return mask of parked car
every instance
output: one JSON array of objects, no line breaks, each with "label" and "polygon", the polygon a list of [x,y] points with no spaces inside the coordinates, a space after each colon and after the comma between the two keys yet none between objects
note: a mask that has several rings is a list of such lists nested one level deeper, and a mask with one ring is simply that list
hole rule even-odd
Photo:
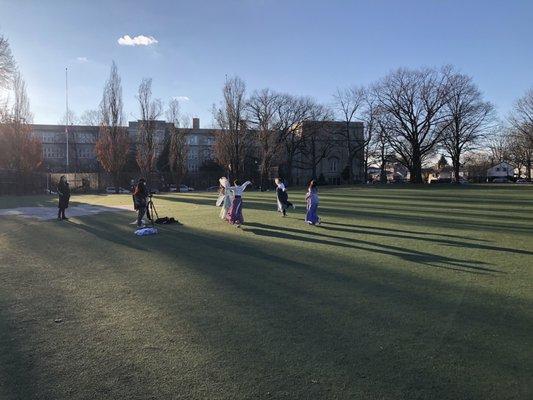
[{"label": "parked car", "polygon": [[506,178],[502,178],[504,177],[500,178],[494,178],[492,181],[492,183],[507,183],[510,181]]},{"label": "parked car", "polygon": [[206,189],[208,191],[217,191],[219,190],[219,186],[211,186]]},{"label": "parked car", "polygon": [[180,184],[179,191],[180,192],[190,192],[195,190],[195,189],[184,184]]},{"label": "parked car", "polygon": [[529,182],[525,179],[524,179],[520,178],[522,179],[517,179],[516,182],[518,184],[528,184]]},{"label": "parked car", "polygon": [[[106,187],[105,192],[108,194],[115,194],[116,192],[115,187]],[[120,186],[118,192],[121,194],[130,194],[130,191],[121,187]]]}]

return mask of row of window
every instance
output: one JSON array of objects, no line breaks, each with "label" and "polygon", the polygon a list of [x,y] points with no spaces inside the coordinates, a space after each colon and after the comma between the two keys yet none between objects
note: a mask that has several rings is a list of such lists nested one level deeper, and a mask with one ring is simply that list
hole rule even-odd
[{"label": "row of window", "polygon": [[[66,151],[64,148],[54,147],[46,147],[46,145],[43,149],[43,156],[48,159],[53,158],[66,158]],[[77,149],[77,156],[80,158],[94,158],[95,154],[94,149],[90,147],[85,147]]]}]

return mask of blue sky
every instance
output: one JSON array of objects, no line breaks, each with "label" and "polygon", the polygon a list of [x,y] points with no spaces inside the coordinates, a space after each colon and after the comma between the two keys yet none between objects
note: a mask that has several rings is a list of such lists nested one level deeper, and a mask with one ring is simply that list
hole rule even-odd
[{"label": "blue sky", "polygon": [[[533,0],[441,0],[293,1],[289,0],[137,1],[56,1],[0,0],[0,32],[9,39],[16,59],[26,80],[35,123],[57,123],[64,113],[64,70],[69,66],[70,106],[78,114],[97,107],[112,59],[116,61],[122,79],[126,118],[133,120],[137,115],[135,92],[142,77],[152,77],[154,95],[166,102],[173,97],[188,97],[181,104],[184,112],[201,118],[203,127],[211,124],[211,105],[219,101],[225,75],[238,75],[246,81],[249,90],[266,87],[295,94],[309,95],[327,104],[337,87],[368,84],[395,68],[452,64],[465,73],[472,75],[486,97],[496,105],[500,116],[504,117],[515,99],[533,85]],[[122,46],[116,41],[124,35],[154,37],[158,42],[148,46]]]}]

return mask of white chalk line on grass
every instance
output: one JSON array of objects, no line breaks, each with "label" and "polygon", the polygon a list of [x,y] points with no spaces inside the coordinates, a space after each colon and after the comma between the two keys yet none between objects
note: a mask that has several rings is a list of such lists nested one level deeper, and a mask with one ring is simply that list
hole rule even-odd
[{"label": "white chalk line on grass", "polygon": [[[4,209],[0,209],[0,217],[7,216],[16,216],[26,218],[31,218],[39,220],[52,220],[57,218],[58,211],[58,207],[15,207],[17,208]],[[97,214],[107,212],[112,212],[131,211],[133,207],[124,205],[120,206],[108,206],[86,205],[78,205],[74,206],[70,206],[67,210],[67,217],[78,217]]]}]

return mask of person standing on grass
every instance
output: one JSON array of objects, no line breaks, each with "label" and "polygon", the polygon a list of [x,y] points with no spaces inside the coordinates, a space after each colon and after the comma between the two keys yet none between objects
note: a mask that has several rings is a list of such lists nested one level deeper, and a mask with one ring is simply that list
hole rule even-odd
[{"label": "person standing on grass", "polygon": [[240,227],[240,225],[244,223],[244,218],[242,212],[243,205],[242,198],[243,193],[247,186],[251,184],[251,181],[246,181],[244,184],[240,185],[238,180],[234,180],[234,186],[226,187],[226,191],[230,191],[233,195],[233,200],[227,214],[227,221],[231,224]]},{"label": "person standing on grass", "polygon": [[296,208],[292,203],[288,201],[288,194],[285,186],[280,178],[275,178],[276,189],[278,212],[281,212],[284,218],[286,215],[286,210],[290,207]]},{"label": "person standing on grass", "polygon": [[228,189],[229,185],[228,179],[225,176],[219,179],[220,186],[219,189],[219,197],[216,203],[217,206],[222,207],[219,216],[223,220],[225,220],[232,203],[231,191]]},{"label": "person standing on grass", "polygon": [[64,174],[60,179],[57,189],[58,197],[59,195],[58,210],[58,220],[69,220],[65,215],[65,211],[69,205],[70,193],[70,189],[69,184]]},{"label": "person standing on grass", "polygon": [[143,218],[146,212],[148,218],[151,219],[147,211],[147,205],[148,191],[146,185],[146,181],[144,178],[140,178],[136,186],[133,194],[134,208],[138,212],[137,221],[137,225],[139,228],[143,226]]},{"label": "person standing on grass", "polygon": [[305,221],[309,224],[312,225],[320,224],[320,219],[317,213],[319,202],[318,192],[318,188],[316,183],[313,179],[309,185],[307,193],[305,198],[307,205],[307,209]]}]

